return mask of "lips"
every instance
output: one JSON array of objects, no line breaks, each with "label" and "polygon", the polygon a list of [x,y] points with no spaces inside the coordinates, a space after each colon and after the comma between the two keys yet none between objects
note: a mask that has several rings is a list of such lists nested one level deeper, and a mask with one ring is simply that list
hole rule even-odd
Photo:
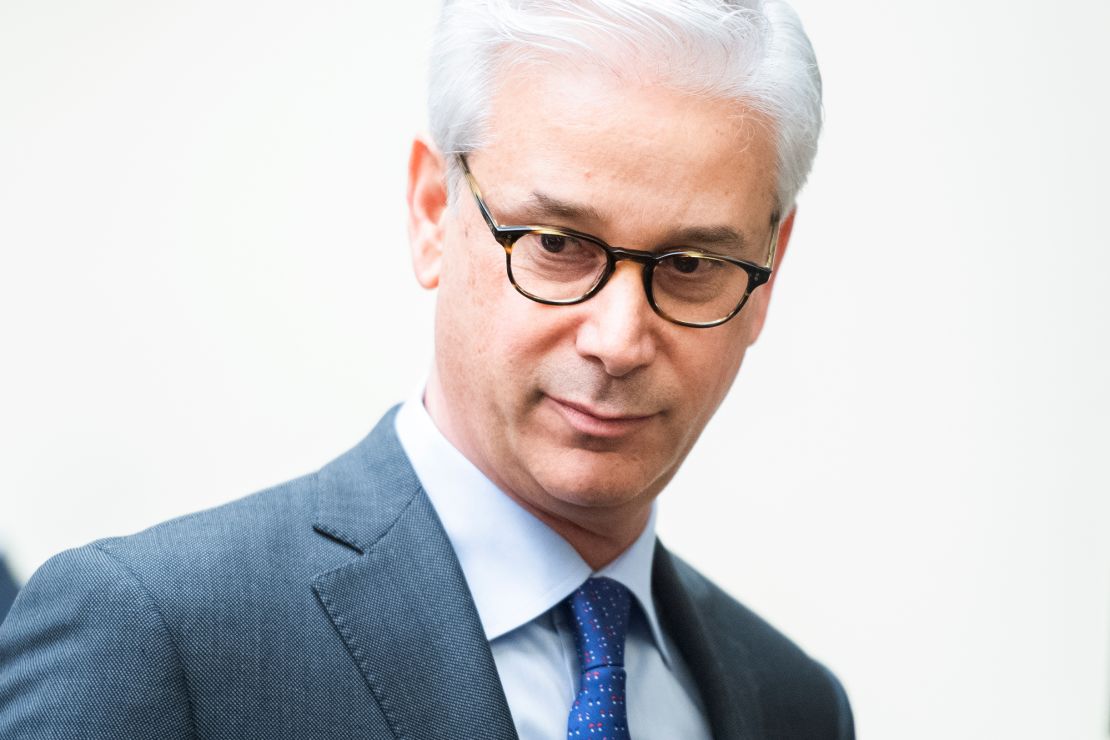
[{"label": "lips", "polygon": [[548,396],[549,400],[570,427],[577,433],[593,437],[616,438],[632,434],[648,423],[656,414],[628,413],[597,409],[584,404]]}]

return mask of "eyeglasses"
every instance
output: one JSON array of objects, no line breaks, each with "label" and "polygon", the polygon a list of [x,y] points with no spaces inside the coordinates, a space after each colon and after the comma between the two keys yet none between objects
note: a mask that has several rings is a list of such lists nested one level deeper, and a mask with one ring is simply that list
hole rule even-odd
[{"label": "eyeglasses", "polygon": [[669,321],[686,327],[707,328],[723,324],[740,312],[754,289],[767,282],[771,276],[779,225],[776,217],[772,230],[768,266],[692,249],[674,249],[656,253],[611,247],[599,238],[574,230],[542,226],[501,226],[496,222],[485,203],[464,155],[457,155],[465,176],[480,211],[494,238],[505,250],[508,279],[518,292],[532,300],[547,305],[569,305],[584,302],[598,293],[613,274],[619,260],[630,260],[643,264],[642,279],[648,302],[656,314]]}]

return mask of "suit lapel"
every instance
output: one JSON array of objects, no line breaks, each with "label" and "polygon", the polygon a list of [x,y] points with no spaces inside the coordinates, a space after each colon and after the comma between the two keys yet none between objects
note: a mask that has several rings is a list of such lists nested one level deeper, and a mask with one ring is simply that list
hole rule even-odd
[{"label": "suit lapel", "polygon": [[738,636],[725,631],[724,626],[713,624],[711,615],[698,606],[697,594],[692,591],[700,584],[685,582],[672,555],[657,541],[653,567],[653,591],[663,627],[679,648],[696,682],[710,721],[713,737],[719,740],[739,740],[759,737],[758,730],[762,723],[757,684],[746,655],[748,651]]},{"label": "suit lapel", "polygon": [[316,531],[353,548],[358,554],[351,562],[315,576],[314,589],[380,705],[397,738],[487,737],[513,739],[517,737],[489,646],[455,554],[392,429],[395,410],[388,413],[365,441],[319,473]]}]

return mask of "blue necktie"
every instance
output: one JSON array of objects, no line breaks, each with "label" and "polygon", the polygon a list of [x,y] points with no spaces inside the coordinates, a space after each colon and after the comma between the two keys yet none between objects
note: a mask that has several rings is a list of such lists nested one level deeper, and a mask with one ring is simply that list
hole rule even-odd
[{"label": "blue necktie", "polygon": [[630,740],[625,699],[626,673],[624,667],[624,648],[630,613],[631,595],[625,586],[609,578],[590,578],[566,600],[576,632],[576,644],[580,669],[579,691],[568,715],[568,739],[613,740]]}]

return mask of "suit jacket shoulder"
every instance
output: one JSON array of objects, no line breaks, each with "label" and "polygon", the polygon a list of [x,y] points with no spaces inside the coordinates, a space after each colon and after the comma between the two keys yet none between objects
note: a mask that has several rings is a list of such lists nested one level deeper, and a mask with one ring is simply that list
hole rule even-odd
[{"label": "suit jacket shoulder", "polygon": [[314,474],[216,508],[174,519],[129,536],[104,539],[55,556],[36,572],[21,592],[0,633],[0,738],[52,738],[331,737],[338,723],[333,702],[354,695],[351,705],[371,708],[353,713],[366,737],[390,736],[359,672],[336,635],[312,588],[312,577],[350,560],[350,548],[313,532]]},{"label": "suit jacket shoulder", "polygon": [[[397,720],[381,702],[398,700],[389,675],[405,634],[386,634],[375,620],[379,605],[406,584],[395,581],[410,563],[386,573],[380,564],[423,544],[439,561],[425,565],[428,577],[451,585],[452,562],[428,543],[436,541],[438,522],[421,504],[420,488],[393,438],[391,413],[362,443],[320,471],[219,507],[174,519],[133,535],[100,540],[51,558],[25,585],[0,629],[0,738],[268,738],[397,737]],[[465,625],[466,605],[450,588],[440,587],[442,615]],[[409,619],[408,635],[432,643]],[[388,553],[374,552],[380,539],[388,542]],[[418,728],[405,732],[406,737],[429,737]]]}]

